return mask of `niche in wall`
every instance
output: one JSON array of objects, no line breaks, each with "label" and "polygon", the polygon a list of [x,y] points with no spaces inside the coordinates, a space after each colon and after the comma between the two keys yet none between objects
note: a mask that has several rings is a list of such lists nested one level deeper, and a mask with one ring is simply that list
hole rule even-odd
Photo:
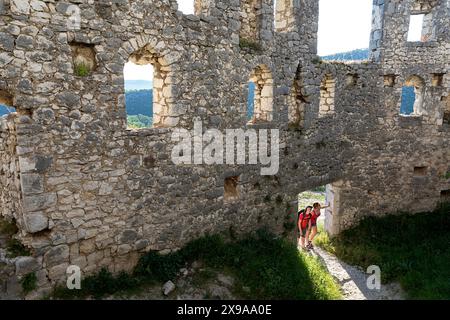
[{"label": "niche in wall", "polygon": [[238,199],[240,194],[239,189],[239,183],[240,177],[238,176],[233,176],[225,179],[224,184],[224,200],[226,201],[230,201]]},{"label": "niche in wall", "polygon": [[74,74],[76,75],[74,76],[83,77],[89,76],[92,72],[96,70],[97,66],[96,59],[95,46],[91,44],[72,42],[70,45],[72,51]]}]

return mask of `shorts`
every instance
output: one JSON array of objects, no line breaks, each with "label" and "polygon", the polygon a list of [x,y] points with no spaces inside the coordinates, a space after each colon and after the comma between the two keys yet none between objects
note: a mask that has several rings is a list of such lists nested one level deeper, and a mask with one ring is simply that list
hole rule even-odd
[{"label": "shorts", "polygon": [[317,221],[313,222],[312,220],[311,222],[311,227],[317,227]]},{"label": "shorts", "polygon": [[305,238],[308,230],[308,228],[306,228],[302,229],[304,228],[300,229],[300,236],[304,238],[304,236]]}]

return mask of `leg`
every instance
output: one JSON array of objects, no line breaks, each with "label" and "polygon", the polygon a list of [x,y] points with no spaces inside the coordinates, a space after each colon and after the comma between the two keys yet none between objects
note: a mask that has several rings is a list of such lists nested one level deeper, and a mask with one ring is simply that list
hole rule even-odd
[{"label": "leg", "polygon": [[310,242],[311,244],[314,239],[317,233],[317,226],[313,226],[311,230],[311,233],[309,238]]}]

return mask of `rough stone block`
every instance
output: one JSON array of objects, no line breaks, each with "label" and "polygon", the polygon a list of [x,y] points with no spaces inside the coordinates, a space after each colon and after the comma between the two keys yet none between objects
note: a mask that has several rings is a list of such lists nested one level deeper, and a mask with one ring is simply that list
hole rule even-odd
[{"label": "rough stone block", "polygon": [[29,213],[24,215],[24,219],[26,230],[27,232],[32,233],[36,233],[44,230],[48,228],[49,224],[49,222],[48,218],[46,214],[41,212],[36,212],[34,213]]},{"label": "rough stone block", "polygon": [[16,275],[19,276],[23,276],[28,274],[32,272],[38,271],[41,267],[36,258],[32,257],[21,257],[17,259],[15,264],[16,268]]}]

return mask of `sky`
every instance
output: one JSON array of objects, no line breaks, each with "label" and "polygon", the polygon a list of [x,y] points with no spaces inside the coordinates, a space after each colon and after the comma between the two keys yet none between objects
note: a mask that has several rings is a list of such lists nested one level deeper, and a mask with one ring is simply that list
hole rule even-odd
[{"label": "sky", "polygon": [[422,31],[424,15],[422,14],[420,15],[411,15],[410,20],[410,24],[408,34],[408,41],[420,41],[422,36]]},{"label": "sky", "polygon": [[372,17],[372,0],[320,0],[319,19],[318,48],[318,55],[321,56],[350,51],[357,49],[368,48],[371,29]]}]

